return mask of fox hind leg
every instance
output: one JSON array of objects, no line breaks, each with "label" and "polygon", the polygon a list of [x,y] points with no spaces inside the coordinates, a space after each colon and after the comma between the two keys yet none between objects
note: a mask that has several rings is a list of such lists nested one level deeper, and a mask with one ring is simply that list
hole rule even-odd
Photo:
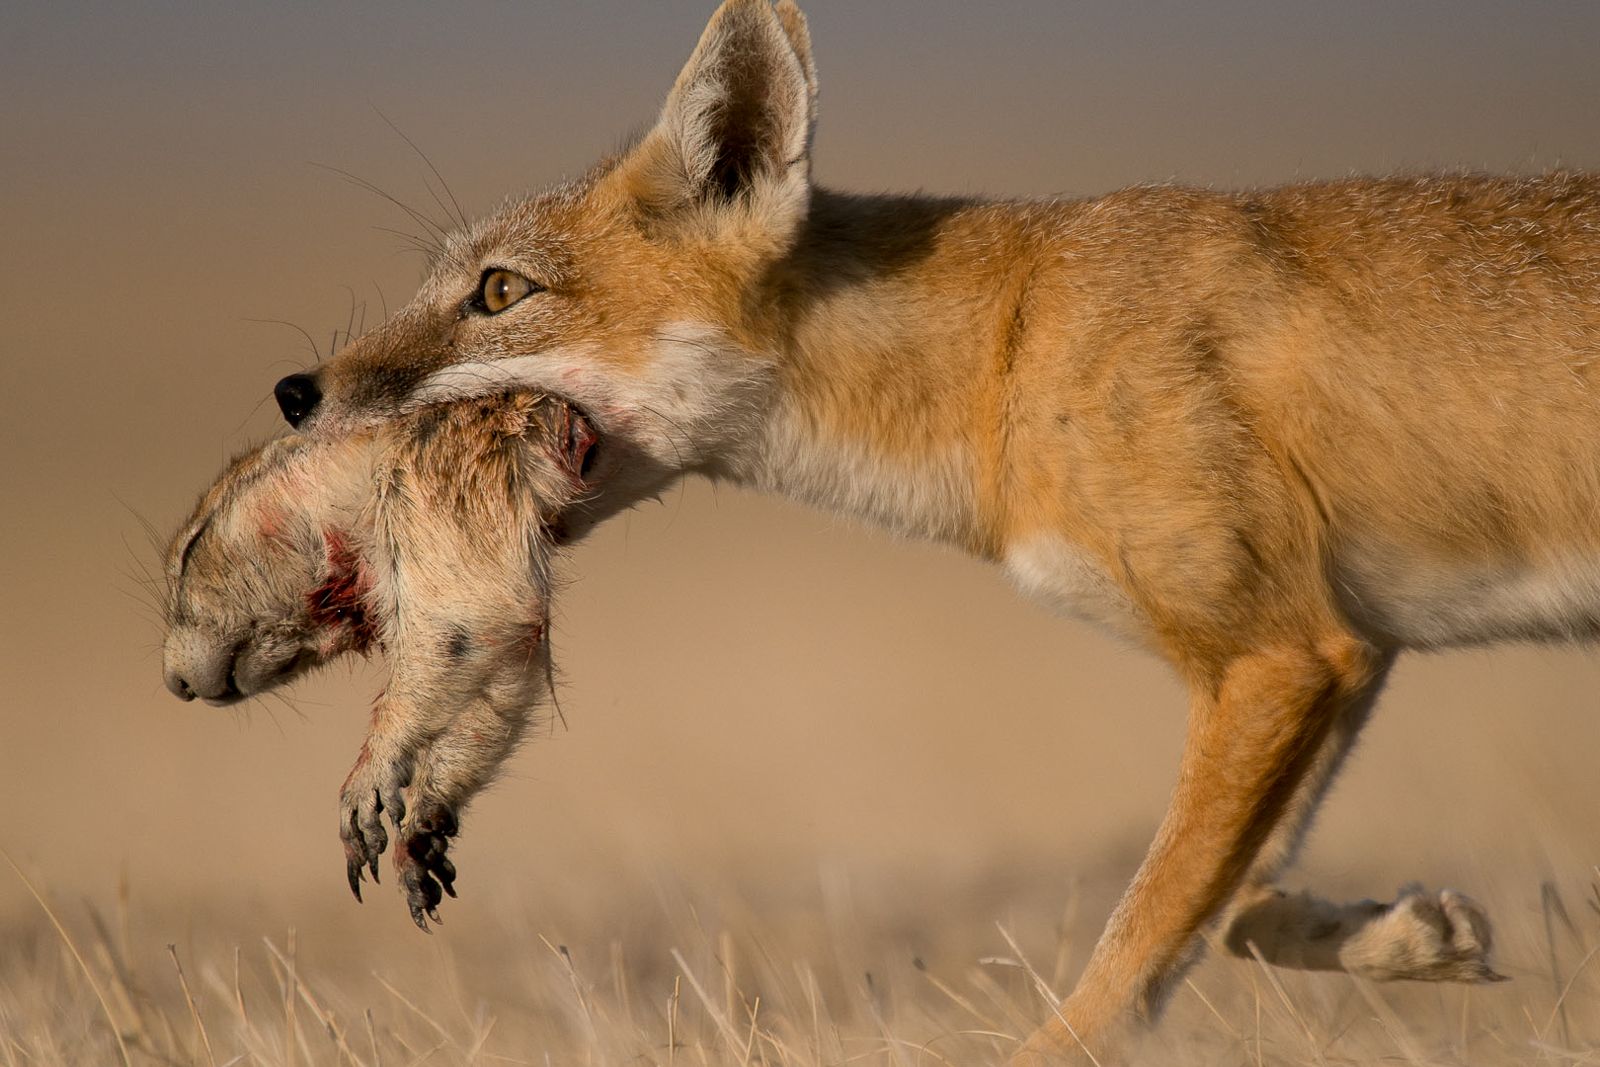
[{"label": "fox hind leg", "polygon": [[1245,957],[1256,951],[1266,963],[1295,969],[1341,971],[1378,981],[1403,980],[1477,982],[1502,980],[1489,964],[1493,930],[1486,913],[1473,899],[1453,890],[1431,893],[1414,884],[1402,887],[1392,903],[1368,900],[1339,905],[1308,893],[1288,894],[1271,888],[1259,892],[1232,913],[1223,941],[1231,952]]},{"label": "fox hind leg", "polygon": [[1476,902],[1457,892],[1426,893],[1417,885],[1404,886],[1391,904],[1368,900],[1341,904],[1304,892],[1291,894],[1277,887],[1277,879],[1295,856],[1316,811],[1366,723],[1394,656],[1388,655],[1364,695],[1339,710],[1309,770],[1221,919],[1222,943],[1230,953],[1247,958],[1257,954],[1267,963],[1292,969],[1342,971],[1377,980],[1491,981],[1500,978],[1487,963],[1493,937],[1488,916]]}]

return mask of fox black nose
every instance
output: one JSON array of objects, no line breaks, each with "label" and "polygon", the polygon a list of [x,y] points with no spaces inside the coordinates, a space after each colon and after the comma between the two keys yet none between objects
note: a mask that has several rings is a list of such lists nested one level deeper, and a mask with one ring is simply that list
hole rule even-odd
[{"label": "fox black nose", "polygon": [[278,381],[274,389],[274,395],[284,417],[292,427],[297,427],[317,407],[322,395],[314,376],[303,373],[297,373],[285,377]]}]

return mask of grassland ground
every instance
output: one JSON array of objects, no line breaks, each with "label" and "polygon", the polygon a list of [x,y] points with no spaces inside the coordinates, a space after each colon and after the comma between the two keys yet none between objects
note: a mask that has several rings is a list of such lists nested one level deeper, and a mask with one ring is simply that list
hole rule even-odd
[{"label": "grassland ground", "polygon": [[[559,878],[521,892],[504,886],[447,902],[444,927],[430,939],[410,928],[391,889],[370,890],[366,911],[319,890],[264,901],[246,888],[194,900],[147,899],[135,885],[86,900],[0,866],[8,885],[0,903],[0,1063],[7,1067],[136,1064],[261,1065],[563,1064],[962,1065],[997,1062],[1048,1010],[1044,991],[1068,988],[1125,873],[1012,861],[972,871],[878,870],[828,865],[803,878],[656,870],[599,884]],[[1143,1062],[1169,1065],[1600,1065],[1600,873],[1575,859],[1543,870],[1504,870],[1471,889],[1498,920],[1498,964],[1513,980],[1489,986],[1373,985],[1343,975],[1291,973],[1211,952],[1178,989],[1163,1027],[1143,1048]]]}]

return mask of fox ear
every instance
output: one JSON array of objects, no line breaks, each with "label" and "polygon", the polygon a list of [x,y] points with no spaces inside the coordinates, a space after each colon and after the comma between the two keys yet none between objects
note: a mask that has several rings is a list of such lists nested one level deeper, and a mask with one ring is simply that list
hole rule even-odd
[{"label": "fox ear", "polygon": [[814,130],[817,99],[817,79],[807,21],[799,6],[792,0],[778,0],[774,7],[774,11],[800,65],[806,86],[807,103],[806,130],[806,152],[809,159],[810,139]]},{"label": "fox ear", "polygon": [[803,217],[809,193],[810,146],[816,93],[809,38],[804,17],[791,0],[726,0],[712,18],[694,52],[674,84],[656,126],[620,165],[631,194],[648,215],[657,216],[740,205],[775,222],[786,217],[796,224]]}]

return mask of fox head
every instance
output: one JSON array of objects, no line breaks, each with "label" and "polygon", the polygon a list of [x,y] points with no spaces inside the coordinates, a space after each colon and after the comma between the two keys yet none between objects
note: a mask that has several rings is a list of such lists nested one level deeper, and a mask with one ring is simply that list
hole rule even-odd
[{"label": "fox head", "polygon": [[712,471],[759,417],[773,384],[782,287],[774,272],[806,220],[811,193],[809,163],[816,90],[804,16],[790,0],[725,0],[671,90],[657,124],[632,148],[577,180],[509,204],[444,239],[415,298],[380,327],[359,338],[312,374],[294,374],[277,384],[276,395],[287,421],[313,436],[342,435],[428,404],[512,388],[548,389],[580,406],[602,440],[584,480],[599,489],[585,517],[590,521],[658,490],[683,471]]}]

